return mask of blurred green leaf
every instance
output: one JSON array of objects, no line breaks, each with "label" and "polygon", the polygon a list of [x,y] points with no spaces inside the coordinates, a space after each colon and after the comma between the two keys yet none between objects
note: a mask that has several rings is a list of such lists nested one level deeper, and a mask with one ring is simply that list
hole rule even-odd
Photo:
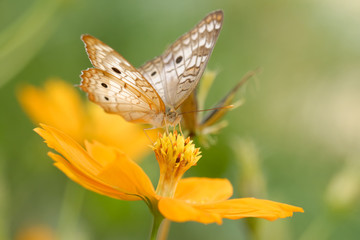
[{"label": "blurred green leaf", "polygon": [[50,1],[42,0],[37,0],[31,7],[16,20],[4,30],[0,32],[0,64],[1,68],[0,75],[0,87],[10,80],[23,69],[26,65],[42,47],[56,28],[58,23],[55,18],[55,14],[59,7],[62,0],[54,0]]}]

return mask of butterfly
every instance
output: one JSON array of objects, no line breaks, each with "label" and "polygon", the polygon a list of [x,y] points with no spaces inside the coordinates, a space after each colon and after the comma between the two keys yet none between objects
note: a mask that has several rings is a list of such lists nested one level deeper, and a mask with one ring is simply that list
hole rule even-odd
[{"label": "butterfly", "polygon": [[222,26],[223,18],[223,10],[217,10],[209,14],[192,29],[179,38],[161,55],[147,62],[137,70],[122,56],[110,47],[98,39],[89,35],[82,35],[81,39],[85,44],[86,51],[91,62],[94,67],[82,71],[80,88],[87,93],[89,99],[102,107],[106,112],[120,115],[129,122],[150,124],[155,127],[176,126],[181,121],[181,115],[177,111],[183,103],[195,89],[205,69],[216,42]]}]

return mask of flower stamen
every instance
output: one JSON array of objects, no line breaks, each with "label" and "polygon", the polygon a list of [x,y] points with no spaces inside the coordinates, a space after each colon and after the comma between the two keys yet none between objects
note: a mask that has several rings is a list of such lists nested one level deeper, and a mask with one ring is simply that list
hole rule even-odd
[{"label": "flower stamen", "polygon": [[195,148],[195,146],[189,138],[184,139],[183,135],[177,133],[177,130],[172,133],[163,135],[159,134],[159,137],[152,148],[153,148],[160,167],[160,177],[157,189],[157,193],[162,196],[173,197],[177,184],[183,175],[190,167],[194,166],[201,157],[200,153],[199,148]]}]

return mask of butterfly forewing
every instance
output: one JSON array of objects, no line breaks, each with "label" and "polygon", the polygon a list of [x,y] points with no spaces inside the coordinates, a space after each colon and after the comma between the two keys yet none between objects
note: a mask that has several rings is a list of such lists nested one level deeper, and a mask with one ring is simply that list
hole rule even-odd
[{"label": "butterfly forewing", "polygon": [[166,79],[163,70],[163,63],[161,59],[162,58],[155,58],[144,65],[137,70],[151,83],[151,84],[156,90],[159,95],[164,102],[165,102],[165,88],[164,88],[162,79]]},{"label": "butterfly forewing", "polygon": [[165,108],[162,100],[157,93],[150,83],[141,75],[136,68],[135,68],[126,60],[118,53],[110,47],[101,41],[96,38],[89,35],[83,35],[82,39],[85,44],[88,55],[90,60],[94,67],[103,70],[126,83],[132,86],[143,95],[150,99],[158,110],[162,110]]},{"label": "butterfly forewing", "polygon": [[221,29],[223,18],[223,12],[220,10],[209,14],[192,29],[177,40],[160,56],[144,64],[139,70],[143,75],[152,85],[156,90],[167,106],[171,108],[177,109],[196,87],[204,71]]}]

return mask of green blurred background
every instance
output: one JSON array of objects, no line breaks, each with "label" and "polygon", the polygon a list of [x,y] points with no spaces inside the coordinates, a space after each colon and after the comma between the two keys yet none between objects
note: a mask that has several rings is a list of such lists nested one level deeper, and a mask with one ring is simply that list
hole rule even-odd
[{"label": "green blurred background", "polygon": [[[255,81],[251,81],[242,95],[246,100],[245,104],[227,115],[229,126],[217,136],[217,144],[208,149],[202,149],[203,157],[197,166],[191,169],[187,175],[229,178],[234,185],[235,197],[252,195],[304,207],[305,213],[273,222],[259,220],[256,224],[260,239],[357,239],[360,234],[359,182],[360,164],[360,2],[356,0],[291,0],[258,1],[245,0],[153,1],[35,0],[0,0],[0,239],[12,239],[23,229],[36,225],[45,226],[61,239],[147,239],[151,224],[151,215],[143,202],[127,202],[114,200],[85,190],[73,183],[54,167],[51,160],[46,154],[47,148],[32,130],[34,126],[22,110],[16,98],[16,89],[24,83],[40,86],[50,77],[59,77],[72,84],[78,84],[80,71],[91,66],[79,36],[84,33],[94,35],[118,51],[135,66],[139,66],[147,60],[159,54],[178,37],[190,29],[209,12],[219,8],[224,10],[223,28],[207,68],[220,71],[209,94],[207,108],[216,102],[250,70],[261,67],[262,71]],[[225,220],[222,226],[189,222],[172,224],[169,239],[251,239],[244,220],[233,221]],[[150,155],[141,164],[156,183],[157,171],[154,156]]]}]

